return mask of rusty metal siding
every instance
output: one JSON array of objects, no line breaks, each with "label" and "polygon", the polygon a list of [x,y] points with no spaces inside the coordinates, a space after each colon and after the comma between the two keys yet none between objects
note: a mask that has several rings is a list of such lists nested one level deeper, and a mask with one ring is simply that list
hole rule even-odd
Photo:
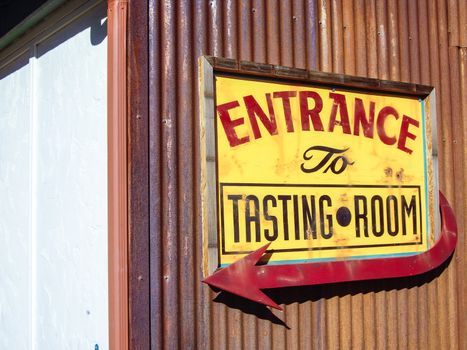
[{"label": "rusty metal siding", "polygon": [[[150,0],[148,8],[144,1],[131,1],[129,15],[130,41],[129,45],[130,203],[130,289],[131,347],[139,348],[189,349],[467,349],[466,330],[466,228],[467,166],[466,150],[467,122],[467,7],[466,1],[446,0],[316,0],[271,1],[267,0],[171,1]],[[437,92],[440,186],[455,209],[458,218],[459,240],[454,258],[440,269],[416,278],[273,290],[274,300],[285,304],[285,312],[271,311],[232,296],[216,295],[200,282],[202,278],[199,145],[197,58],[202,55],[212,55],[316,70],[433,85]]]}]

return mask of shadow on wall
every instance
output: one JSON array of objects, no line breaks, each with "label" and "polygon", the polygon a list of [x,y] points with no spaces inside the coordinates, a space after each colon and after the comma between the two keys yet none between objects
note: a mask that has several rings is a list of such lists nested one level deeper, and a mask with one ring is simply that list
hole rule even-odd
[{"label": "shadow on wall", "polygon": [[[323,301],[335,297],[341,297],[349,295],[375,293],[386,291],[408,289],[421,286],[431,282],[438,277],[449,265],[452,259],[452,256],[441,265],[427,273],[415,276],[391,279],[372,280],[309,286],[271,289],[262,291],[279,305],[289,305],[295,303],[303,303],[309,301],[317,303],[317,312],[325,313]],[[227,307],[237,309],[245,313],[253,315],[260,319],[266,320],[289,329],[291,328],[279,317],[268,308],[263,305],[223,291],[215,297],[214,302],[225,304]]]},{"label": "shadow on wall", "polygon": [[[41,38],[45,35],[40,34],[36,37],[28,44],[29,48],[24,54],[19,57],[17,56],[18,52],[24,51],[24,47],[19,48],[6,59],[2,59],[3,62],[9,62],[5,65],[0,65],[0,80],[20,69],[29,63],[31,57],[38,58],[64,43],[71,38],[89,28],[90,30],[90,43],[94,46],[101,44],[107,36],[107,11],[106,2],[103,2],[96,8],[89,9],[89,11],[81,16],[70,24],[66,24],[62,29],[63,22],[68,22],[71,18],[61,19],[59,23],[51,23],[46,30],[46,34],[54,33],[45,39]],[[57,31],[54,31],[54,28],[61,28]],[[8,59],[12,57],[12,62]]]}]

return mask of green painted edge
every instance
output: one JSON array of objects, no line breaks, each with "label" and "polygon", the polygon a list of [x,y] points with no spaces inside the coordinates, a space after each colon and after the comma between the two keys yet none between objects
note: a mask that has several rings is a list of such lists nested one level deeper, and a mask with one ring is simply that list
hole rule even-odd
[{"label": "green painted edge", "polygon": [[18,24],[14,27],[2,37],[0,37],[0,51],[2,50],[24,34],[30,29],[36,25],[42,20],[56,9],[63,4],[69,0],[49,0],[28,16]]}]

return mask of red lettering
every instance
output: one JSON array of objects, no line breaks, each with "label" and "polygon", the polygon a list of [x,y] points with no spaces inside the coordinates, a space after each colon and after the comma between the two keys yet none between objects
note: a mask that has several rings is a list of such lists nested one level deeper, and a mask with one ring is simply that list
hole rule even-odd
[{"label": "red lettering", "polygon": [[384,125],[387,118],[390,115],[394,116],[396,120],[400,117],[399,116],[397,112],[394,108],[390,106],[385,106],[387,107],[382,108],[378,115],[377,124],[377,131],[380,138],[382,142],[388,145],[392,145],[396,143],[397,139],[394,135],[393,137],[388,136],[385,130]]},{"label": "red lettering", "polygon": [[406,142],[407,138],[414,140],[415,140],[416,136],[416,135],[409,132],[408,129],[410,125],[413,125],[418,128],[419,126],[419,121],[415,120],[408,116],[404,115],[403,116],[400,132],[400,135],[397,148],[407,153],[411,154],[413,151],[410,149],[406,147]]},{"label": "red lettering", "polygon": [[375,106],[375,102],[370,101],[370,105],[369,118],[367,119],[362,99],[357,98],[355,99],[354,126],[354,135],[360,135],[360,124],[362,127],[363,135],[368,138],[373,138],[374,134],[374,122]]},{"label": "red lettering", "polygon": [[281,98],[282,100],[285,119],[286,122],[287,132],[294,132],[294,128],[292,119],[290,103],[290,97],[296,97],[296,91],[283,91],[279,92],[274,92],[273,97],[276,98]]},{"label": "red lettering", "polygon": [[277,124],[275,118],[274,111],[270,94],[265,94],[268,102],[268,107],[270,116],[270,120],[264,112],[261,107],[252,95],[247,96],[243,97],[253,132],[255,139],[261,138],[261,133],[257,121],[256,117],[257,115],[265,127],[271,135],[277,135],[278,131],[277,128]]},{"label": "red lettering", "polygon": [[[402,115],[399,133],[390,136],[387,132],[388,117],[392,117],[395,121],[399,119],[398,111],[393,106],[385,106],[379,112],[375,120],[376,102],[370,101],[366,112],[364,102],[361,98],[355,98],[355,102],[353,118],[353,131],[350,124],[346,95],[330,91],[329,96],[333,103],[331,110],[328,131],[333,132],[336,125],[340,125],[344,134],[362,135],[367,138],[374,139],[375,128],[381,142],[387,145],[396,145],[398,149],[409,154],[414,152],[407,144],[408,139],[415,140],[417,135],[415,128],[420,128],[420,122],[406,115]],[[290,133],[294,132],[294,120],[291,108],[291,98],[297,97],[297,91],[278,91],[264,94],[268,111],[266,112],[253,95],[244,96],[243,98],[254,138],[258,139],[262,137],[260,123],[270,135],[278,135],[278,129],[273,102],[273,98],[281,99],[287,132]],[[298,91],[302,131],[310,131],[312,126],[314,131],[324,131],[323,125],[320,115],[323,109],[323,101],[320,95],[314,91]],[[239,101],[236,100],[217,106],[217,111],[229,143],[233,147],[249,142],[251,137],[245,128],[240,128],[244,135],[238,135],[238,127],[245,124],[244,117],[232,117],[231,110],[240,107]],[[313,103],[309,107],[309,99],[313,99]]]},{"label": "red lettering", "polygon": [[[306,131],[310,129],[310,117],[315,131],[324,131],[323,126],[319,114],[322,110],[323,102],[319,94],[313,91],[300,91],[299,94],[302,130]],[[308,98],[312,98],[315,103],[314,109],[309,109],[308,104]]]},{"label": "red lettering", "polygon": [[[333,132],[335,125],[340,125],[346,135],[351,133],[349,122],[348,111],[346,102],[345,95],[330,92],[329,97],[334,99],[328,128],[330,132]],[[338,108],[340,112],[341,120],[336,122],[337,113]]]},{"label": "red lettering", "polygon": [[217,110],[225,132],[230,145],[232,147],[245,143],[249,141],[249,137],[245,136],[241,138],[238,137],[234,129],[237,126],[244,124],[244,118],[239,118],[232,120],[229,114],[229,110],[234,108],[239,107],[238,101],[232,101],[227,103],[217,106]]}]

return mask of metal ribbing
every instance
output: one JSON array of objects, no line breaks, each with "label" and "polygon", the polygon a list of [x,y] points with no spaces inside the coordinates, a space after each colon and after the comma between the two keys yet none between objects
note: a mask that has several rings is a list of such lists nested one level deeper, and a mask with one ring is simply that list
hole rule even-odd
[{"label": "metal ribbing", "polygon": [[[235,1],[151,1],[149,8],[149,105],[150,227],[151,331],[153,348],[244,349],[266,348],[279,349],[467,349],[465,332],[466,284],[465,279],[467,247],[465,237],[467,161],[465,149],[467,110],[467,35],[465,2],[452,0],[400,0],[316,0],[267,1],[263,0]],[[212,301],[217,295],[201,283],[201,223],[199,205],[199,171],[197,57],[203,54],[379,78],[434,85],[437,91],[440,185],[457,212],[460,237],[456,254],[445,270],[439,270],[422,278],[414,279],[409,288],[394,281],[373,282],[299,288],[274,291],[274,297],[285,305],[285,312],[269,311],[229,296],[225,302]]]}]

